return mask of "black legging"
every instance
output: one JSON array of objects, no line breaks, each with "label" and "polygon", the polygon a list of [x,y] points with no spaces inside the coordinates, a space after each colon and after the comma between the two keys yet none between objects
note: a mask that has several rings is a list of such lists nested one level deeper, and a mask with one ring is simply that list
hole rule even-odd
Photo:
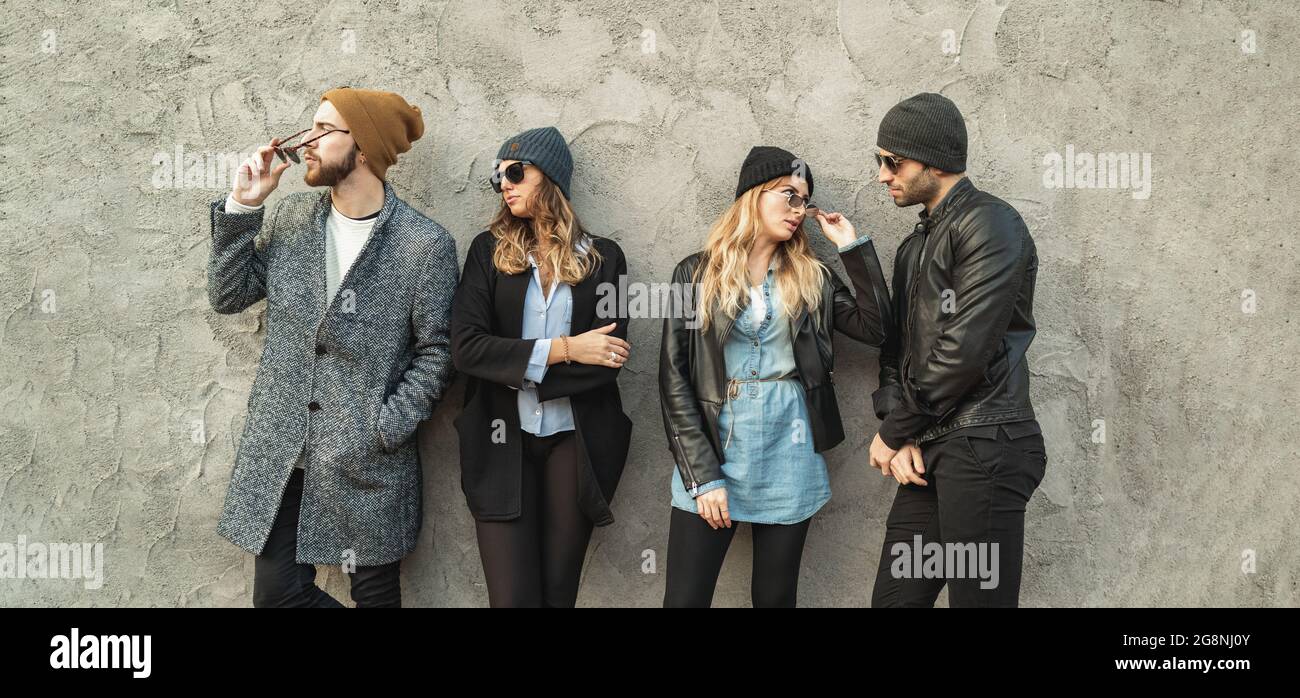
[{"label": "black legging", "polygon": [[575,607],[582,567],[594,524],[578,507],[578,486],[581,463],[574,430],[567,430],[543,438],[522,431],[522,457],[521,512],[519,517],[510,521],[476,522],[477,540],[492,607]]},{"label": "black legging", "polygon": [[[714,529],[697,514],[673,507],[670,524],[666,587],[664,606],[702,608],[710,607],[720,570],[737,527]],[[801,558],[811,518],[792,525],[767,524],[751,524],[753,540],[752,603],[755,608],[795,606]]]}]

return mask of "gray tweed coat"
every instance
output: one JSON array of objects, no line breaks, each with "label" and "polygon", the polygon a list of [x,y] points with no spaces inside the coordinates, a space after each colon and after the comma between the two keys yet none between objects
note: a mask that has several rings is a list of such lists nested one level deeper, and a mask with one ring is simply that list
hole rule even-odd
[{"label": "gray tweed coat", "polygon": [[248,403],[248,414],[217,531],[239,547],[259,555],[266,543],[292,469],[305,447],[306,468],[297,538],[297,563],[377,565],[400,559],[414,548],[422,521],[421,470],[414,431],[429,416],[454,377],[448,338],[450,309],[459,274],[454,238],[445,229],[404,203],[385,182],[385,200],[372,232],[327,309],[325,295],[325,224],[331,208],[329,191],[289,194],[269,213],[227,214],[224,198],[211,204],[212,246],[208,269],[208,299],[218,313],[238,313],[266,297],[266,340]]}]

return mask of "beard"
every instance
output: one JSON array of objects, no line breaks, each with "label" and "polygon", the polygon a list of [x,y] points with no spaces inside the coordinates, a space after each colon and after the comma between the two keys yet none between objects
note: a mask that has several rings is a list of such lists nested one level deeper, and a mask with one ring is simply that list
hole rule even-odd
[{"label": "beard", "polygon": [[897,207],[905,207],[929,201],[940,189],[939,180],[927,169],[922,169],[911,181],[904,183],[900,190],[900,195],[894,198],[894,202]]},{"label": "beard", "polygon": [[357,150],[354,146],[341,163],[333,163],[329,164],[319,161],[314,169],[309,166],[304,178],[305,183],[311,186],[335,186],[349,175],[356,167],[356,158]]}]

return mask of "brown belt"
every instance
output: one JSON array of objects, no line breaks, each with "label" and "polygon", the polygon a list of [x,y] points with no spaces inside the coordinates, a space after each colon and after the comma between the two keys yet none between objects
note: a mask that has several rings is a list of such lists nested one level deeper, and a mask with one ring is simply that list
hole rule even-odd
[{"label": "brown belt", "polygon": [[[726,388],[726,401],[724,405],[724,410],[729,406],[730,402],[739,396],[741,384],[755,382],[769,382],[789,379],[797,377],[797,373],[789,372],[780,376],[772,378],[754,379],[742,379],[732,378],[728,380]],[[729,427],[724,449],[725,450],[729,445],[734,425],[734,421]]]}]

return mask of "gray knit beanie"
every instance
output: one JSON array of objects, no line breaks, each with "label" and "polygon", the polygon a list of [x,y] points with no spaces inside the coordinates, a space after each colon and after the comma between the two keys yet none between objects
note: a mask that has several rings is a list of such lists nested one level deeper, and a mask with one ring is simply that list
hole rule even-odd
[{"label": "gray knit beanie", "polygon": [[967,133],[963,117],[956,105],[949,99],[937,93],[921,93],[900,102],[889,110],[880,123],[877,141],[877,146],[893,153],[951,173],[966,172]]},{"label": "gray knit beanie", "polygon": [[562,134],[554,127],[543,127],[528,130],[509,139],[502,145],[496,156],[498,162],[504,160],[526,160],[538,167],[553,182],[560,188],[566,199],[570,199],[570,182],[573,169],[572,155]]}]

